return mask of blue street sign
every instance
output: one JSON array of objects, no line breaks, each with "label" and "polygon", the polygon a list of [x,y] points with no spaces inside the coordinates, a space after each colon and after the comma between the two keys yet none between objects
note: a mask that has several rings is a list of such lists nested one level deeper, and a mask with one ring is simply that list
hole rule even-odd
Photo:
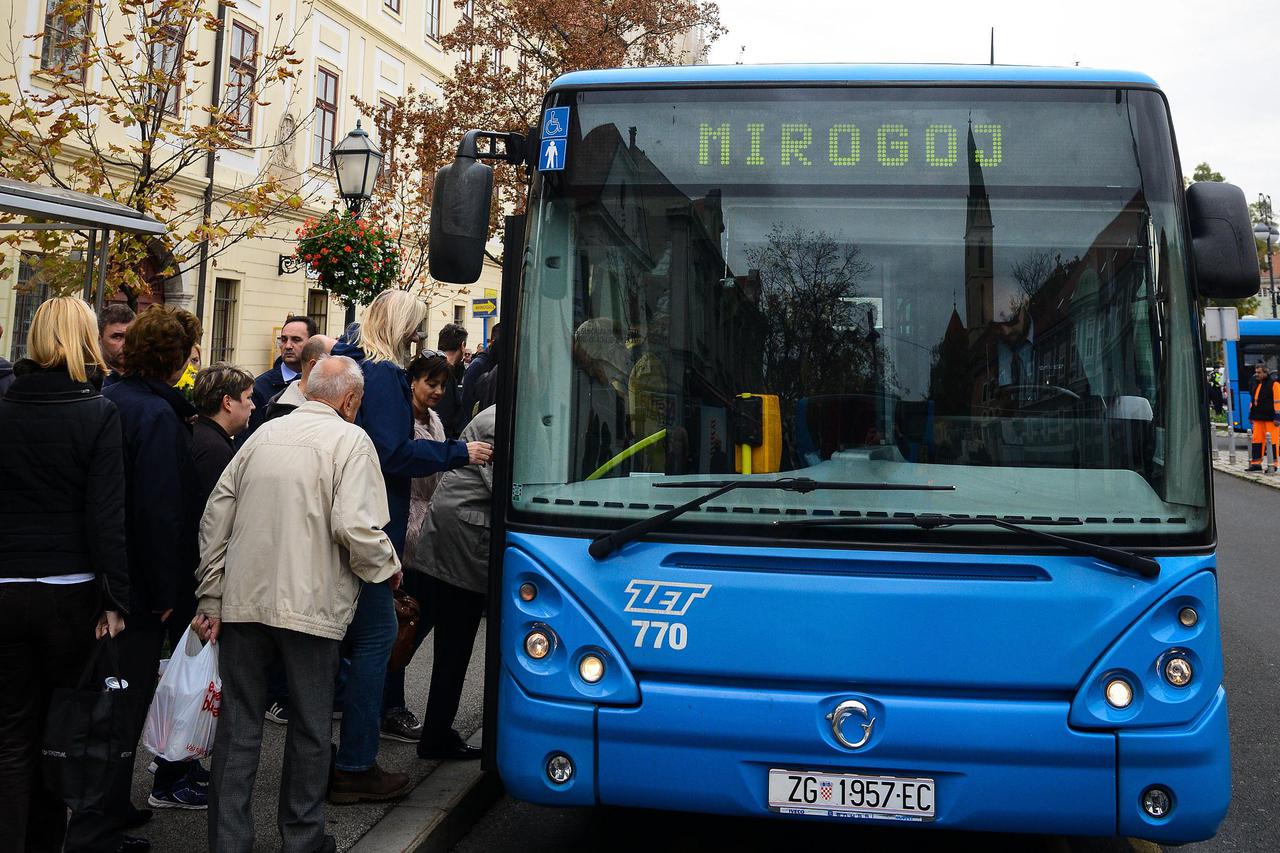
[{"label": "blue street sign", "polygon": [[498,308],[497,299],[486,298],[484,299],[473,299],[473,318],[490,318],[496,316]]},{"label": "blue street sign", "polygon": [[543,171],[550,171],[563,170],[565,166],[565,156],[567,144],[567,139],[562,138],[556,139],[543,139],[541,143],[538,164],[538,170]]},{"label": "blue street sign", "polygon": [[545,140],[554,138],[559,139],[567,138],[569,121],[569,106],[546,109],[544,116],[541,138]]}]

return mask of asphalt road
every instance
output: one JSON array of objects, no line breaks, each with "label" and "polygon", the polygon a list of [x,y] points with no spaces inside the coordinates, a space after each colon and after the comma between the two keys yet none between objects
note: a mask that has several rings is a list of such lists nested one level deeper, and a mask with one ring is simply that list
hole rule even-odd
[{"label": "asphalt road", "polygon": [[[1271,790],[1280,786],[1280,748],[1277,743],[1280,684],[1276,655],[1280,654],[1280,491],[1215,473],[1219,545],[1220,588],[1233,760],[1234,786],[1232,807],[1218,835],[1210,841],[1177,849],[1196,853],[1280,850],[1280,810],[1270,803]],[[497,802],[454,849],[460,853],[532,853],[539,851],[695,850],[714,849],[757,851],[788,849],[832,850],[836,849],[946,851],[974,848],[989,851],[1046,851],[1078,853],[1159,849],[1153,844],[1125,840],[943,833],[913,828],[855,828],[844,825],[771,820],[742,820],[677,813],[613,809],[551,809],[518,802],[507,796]]]}]

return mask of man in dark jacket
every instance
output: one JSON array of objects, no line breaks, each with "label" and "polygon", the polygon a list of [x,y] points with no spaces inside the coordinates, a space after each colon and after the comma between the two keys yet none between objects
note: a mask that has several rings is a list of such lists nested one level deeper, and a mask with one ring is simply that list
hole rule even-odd
[{"label": "man in dark jacket", "polygon": [[292,315],[285,319],[278,341],[280,354],[270,369],[256,377],[252,397],[255,407],[246,430],[239,438],[237,444],[242,445],[265,420],[267,406],[270,400],[284,390],[286,386],[300,377],[301,369],[302,350],[311,336],[316,334],[318,329],[314,321],[308,316]]},{"label": "man in dark jacket", "polygon": [[114,302],[104,306],[102,311],[98,316],[99,344],[104,360],[110,370],[103,382],[103,387],[108,387],[119,381],[123,375],[123,351],[125,335],[129,326],[136,317],[135,312],[126,304]]},{"label": "man in dark jacket", "polygon": [[245,370],[220,361],[200,371],[193,386],[192,401],[200,416],[193,426],[192,455],[196,479],[196,503],[201,512],[222,472],[235,453],[234,438],[245,429],[254,407],[251,394],[255,378]]},{"label": "man in dark jacket", "polygon": [[491,330],[487,350],[476,353],[472,358],[462,381],[460,411],[457,423],[460,430],[464,428],[476,414],[479,395],[479,380],[497,365],[493,355],[499,339],[500,324],[495,324]]},{"label": "man in dark jacket", "polygon": [[448,362],[450,370],[449,378],[440,401],[435,405],[435,410],[441,421],[447,439],[457,439],[461,431],[461,426],[457,423],[461,407],[461,383],[464,373],[463,359],[468,332],[461,324],[451,323],[441,329],[438,336],[437,348],[445,357]]},{"label": "man in dark jacket", "polygon": [[[194,612],[194,573],[198,560],[197,530],[199,517],[195,496],[195,475],[191,457],[191,434],[188,422],[197,412],[174,388],[201,333],[200,322],[191,312],[154,305],[136,319],[125,334],[125,377],[102,392],[119,409],[125,460],[127,552],[131,594],[128,628],[118,638],[120,670],[135,698],[132,723],[133,739],[139,738],[157,682],[158,662],[171,615]],[[121,846],[122,832],[137,813],[129,803],[132,774],[132,761],[128,773],[110,781],[101,813],[76,812],[71,818],[67,849],[113,853]],[[208,798],[199,778],[187,776],[195,764],[159,762],[149,802],[155,808],[205,809]]]}]

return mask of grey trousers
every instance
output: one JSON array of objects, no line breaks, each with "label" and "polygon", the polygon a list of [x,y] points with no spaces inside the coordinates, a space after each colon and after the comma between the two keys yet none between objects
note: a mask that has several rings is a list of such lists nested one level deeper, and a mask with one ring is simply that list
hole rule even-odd
[{"label": "grey trousers", "polygon": [[333,839],[325,834],[324,800],[330,771],[334,683],[339,661],[339,641],[254,623],[223,623],[218,641],[222,698],[213,751],[208,819],[210,853],[251,853],[254,847],[254,826],[250,800],[259,763],[264,715],[268,706],[267,689],[269,667],[278,662],[284,668],[291,701],[277,819],[284,853],[313,853],[334,849]]}]

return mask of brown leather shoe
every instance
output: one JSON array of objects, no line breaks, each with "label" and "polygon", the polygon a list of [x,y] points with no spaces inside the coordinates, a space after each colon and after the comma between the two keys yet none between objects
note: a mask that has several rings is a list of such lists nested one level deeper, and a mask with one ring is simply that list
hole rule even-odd
[{"label": "brown leather shoe", "polygon": [[348,804],[392,800],[403,796],[409,792],[413,783],[408,774],[384,771],[377,764],[363,772],[350,772],[334,769],[331,789],[329,795],[329,802],[336,804]]}]

